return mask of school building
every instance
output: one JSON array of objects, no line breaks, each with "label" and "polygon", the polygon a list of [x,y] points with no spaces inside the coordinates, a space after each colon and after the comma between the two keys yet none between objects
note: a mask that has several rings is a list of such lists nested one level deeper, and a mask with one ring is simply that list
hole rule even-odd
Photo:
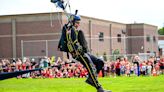
[{"label": "school building", "polygon": [[[64,57],[66,53],[63,53],[57,50],[58,42],[60,38],[62,27],[66,22],[67,24],[67,18],[65,14],[61,12],[57,12],[53,13],[42,13],[28,14],[6,15],[0,16],[0,58],[11,58],[30,57],[53,56],[57,56]],[[158,50],[158,37],[157,26],[152,25],[143,23],[136,23],[128,24],[111,21],[107,20],[99,19],[91,17],[81,16],[82,19],[80,25],[80,29],[83,30],[87,40],[89,49],[92,54],[97,55],[101,55],[105,54],[109,56],[116,53],[119,54],[125,55],[129,55],[143,53],[153,53],[158,56],[159,51]]]}]

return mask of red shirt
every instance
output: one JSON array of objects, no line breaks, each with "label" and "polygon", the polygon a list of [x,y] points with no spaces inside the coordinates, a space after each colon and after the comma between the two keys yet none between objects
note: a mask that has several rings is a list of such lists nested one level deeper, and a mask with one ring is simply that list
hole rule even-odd
[{"label": "red shirt", "polygon": [[26,65],[24,64],[22,64],[22,70],[26,70]]},{"label": "red shirt", "polygon": [[118,62],[117,61],[116,66],[117,69],[120,68],[120,62]]},{"label": "red shirt", "polygon": [[164,66],[164,59],[163,59],[161,60],[160,61],[160,66]]},{"label": "red shirt", "polygon": [[68,72],[68,77],[73,77],[73,73],[72,72]]}]

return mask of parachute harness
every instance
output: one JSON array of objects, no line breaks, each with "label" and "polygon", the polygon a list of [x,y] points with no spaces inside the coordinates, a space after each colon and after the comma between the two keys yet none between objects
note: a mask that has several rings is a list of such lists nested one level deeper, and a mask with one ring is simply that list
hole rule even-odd
[{"label": "parachute harness", "polygon": [[[76,10],[74,15],[72,15],[68,13],[67,14],[66,8],[68,5],[71,13],[70,3],[69,5],[69,0],[68,0],[66,4],[64,1],[65,0],[51,0],[51,2],[55,4],[57,8],[58,7],[61,8],[66,14],[66,15],[68,19],[68,23],[66,25],[68,26],[64,29],[66,29],[66,33],[67,45],[69,51],[72,55],[74,59],[79,58],[80,58],[84,61],[84,65],[85,64],[89,74],[90,74],[90,75],[92,79],[94,84],[95,84],[96,88],[98,88],[100,86],[97,82],[96,75],[92,73],[92,71],[89,66],[87,62],[84,57],[87,57],[87,55],[83,53],[82,47],[81,49],[79,49],[79,48],[80,47],[82,46],[78,45],[79,46],[79,47],[75,48],[75,43],[77,46],[78,42],[79,41],[75,40],[74,43],[71,38],[71,33],[68,32],[69,30],[70,32],[73,27],[73,20],[78,11]],[[79,33],[74,33],[77,34]]]}]

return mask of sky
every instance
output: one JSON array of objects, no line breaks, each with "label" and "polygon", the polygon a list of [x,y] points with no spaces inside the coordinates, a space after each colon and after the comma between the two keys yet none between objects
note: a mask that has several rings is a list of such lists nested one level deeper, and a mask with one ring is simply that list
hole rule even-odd
[{"label": "sky", "polygon": [[[71,11],[73,14],[76,9],[78,10],[78,14],[80,15],[97,18],[106,20],[124,23],[144,23],[154,25],[159,27],[157,28],[160,28],[164,26],[164,0],[69,0],[71,7]],[[50,0],[0,0],[0,15],[4,15],[23,14],[36,13],[40,13],[55,12],[60,10],[56,8],[53,3],[50,2]]]}]

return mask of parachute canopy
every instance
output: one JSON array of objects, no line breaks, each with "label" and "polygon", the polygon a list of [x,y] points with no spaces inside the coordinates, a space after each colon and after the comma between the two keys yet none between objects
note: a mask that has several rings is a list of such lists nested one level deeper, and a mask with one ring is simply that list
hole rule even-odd
[{"label": "parachute canopy", "polygon": [[52,3],[56,4],[56,6],[62,8],[64,10],[65,9],[64,5],[64,1],[62,0],[51,0]]}]

